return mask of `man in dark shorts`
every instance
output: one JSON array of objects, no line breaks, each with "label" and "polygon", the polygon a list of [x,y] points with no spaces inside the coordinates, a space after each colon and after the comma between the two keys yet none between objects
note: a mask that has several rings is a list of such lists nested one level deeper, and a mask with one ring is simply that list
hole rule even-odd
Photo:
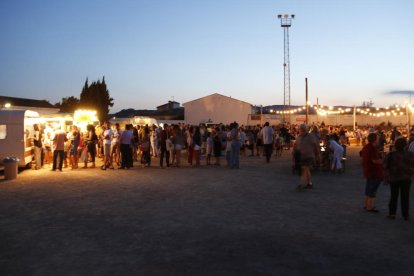
[{"label": "man in dark shorts", "polygon": [[296,188],[301,191],[304,187],[309,189],[313,188],[310,169],[319,157],[320,149],[319,142],[315,139],[314,135],[311,135],[308,131],[307,125],[301,124],[299,128],[299,134],[294,145],[294,152],[297,151],[300,157],[301,175],[301,184]]},{"label": "man in dark shorts", "polygon": [[366,183],[364,205],[364,209],[370,212],[378,212],[374,204],[376,193],[381,182],[383,178],[383,170],[382,165],[383,163],[382,156],[377,147],[378,145],[378,138],[376,133],[370,133],[367,138],[369,142],[363,148],[361,152],[362,159],[362,163],[364,175],[366,179]]}]

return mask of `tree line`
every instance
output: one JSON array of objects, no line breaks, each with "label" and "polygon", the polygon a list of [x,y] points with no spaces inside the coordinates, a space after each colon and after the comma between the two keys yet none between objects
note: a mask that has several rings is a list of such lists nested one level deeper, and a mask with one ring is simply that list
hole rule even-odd
[{"label": "tree line", "polygon": [[110,97],[109,91],[106,84],[104,76],[101,81],[100,79],[89,84],[87,78],[83,87],[79,98],[72,96],[62,98],[62,101],[55,104],[56,107],[60,109],[60,112],[64,112],[73,113],[77,109],[81,109],[96,110],[98,119],[102,122],[107,120],[107,116],[109,112],[109,108],[113,106],[114,99]]}]

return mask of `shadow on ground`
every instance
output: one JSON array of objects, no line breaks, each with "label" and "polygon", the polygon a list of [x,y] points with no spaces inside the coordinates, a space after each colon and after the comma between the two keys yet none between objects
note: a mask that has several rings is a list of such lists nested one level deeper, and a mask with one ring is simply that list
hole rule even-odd
[{"label": "shadow on ground", "polygon": [[231,170],[224,167],[175,168],[167,169],[134,167],[130,170],[116,170],[82,169],[51,172],[46,169],[37,171],[25,170],[13,181],[0,181],[0,275],[304,275],[413,275],[414,247],[413,223],[399,219],[392,221],[385,219],[389,194],[388,187],[381,186],[378,195],[379,215],[362,211],[364,183],[361,173],[358,149],[350,147],[346,173],[339,175],[315,171],[314,179],[315,189],[297,192],[298,176],[291,174],[291,158],[288,153],[266,165],[263,158],[243,157],[241,170]]}]

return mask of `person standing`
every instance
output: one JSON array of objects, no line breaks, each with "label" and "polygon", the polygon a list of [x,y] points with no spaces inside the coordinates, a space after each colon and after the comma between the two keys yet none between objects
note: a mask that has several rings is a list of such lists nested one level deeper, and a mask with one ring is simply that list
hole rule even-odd
[{"label": "person standing", "polygon": [[202,144],[201,139],[201,135],[199,126],[195,126],[194,128],[193,141],[193,152],[196,164],[194,165],[196,166],[200,166],[201,147]]},{"label": "person standing", "polygon": [[151,148],[150,141],[150,130],[148,126],[145,126],[144,130],[142,133],[141,145],[142,149],[141,163],[145,164],[146,167],[150,167],[151,165],[151,161],[150,146]]},{"label": "person standing", "polygon": [[265,157],[266,155],[266,162],[269,163],[272,154],[273,140],[273,127],[272,129],[269,125],[269,121],[264,124],[264,126],[261,131],[261,136],[263,140],[264,152]]},{"label": "person standing", "polygon": [[150,133],[150,141],[152,156],[154,157],[158,157],[158,146],[157,148],[158,141],[157,136],[156,127],[154,124],[151,128]]},{"label": "person standing", "polygon": [[113,132],[110,125],[110,122],[106,121],[108,122],[105,122],[105,129],[103,133],[103,139],[104,159],[104,164],[101,168],[102,170],[106,170],[107,167],[110,167],[111,159],[111,143],[113,136]]},{"label": "person standing", "polygon": [[397,138],[401,137],[402,136],[401,133],[396,126],[392,129],[394,130],[392,131],[390,139],[392,144],[394,144]]},{"label": "person standing", "polygon": [[246,155],[246,134],[243,126],[242,125],[239,129],[240,139],[240,154],[244,156]]},{"label": "person standing", "polygon": [[257,125],[254,132],[255,133],[256,149],[256,156],[260,157],[263,152],[262,153],[260,149],[263,147],[263,139],[260,125]]},{"label": "person standing", "polygon": [[376,196],[376,193],[383,178],[383,167],[382,169],[383,162],[381,154],[377,147],[378,143],[377,134],[371,132],[367,137],[368,143],[363,148],[361,152],[362,159],[362,163],[364,175],[366,179],[366,183],[364,205],[364,209],[370,212],[378,212],[374,205]]},{"label": "person standing", "polygon": [[120,158],[121,132],[122,134],[119,123],[117,123],[116,122],[115,127],[113,130],[113,137],[111,143],[111,151],[110,169],[114,169],[113,165],[114,161],[117,165],[117,167],[120,167]]},{"label": "person standing", "polygon": [[184,137],[180,128],[179,125],[174,125],[172,131],[172,136],[171,140],[174,146],[174,150],[173,161],[175,158],[176,166],[176,167],[180,167],[181,165],[181,151],[183,147],[184,143]]},{"label": "person standing", "polygon": [[186,143],[188,151],[188,162],[190,166],[192,166],[194,154],[194,148],[193,133],[194,129],[193,126],[189,126],[186,131]]},{"label": "person standing", "polygon": [[255,142],[256,144],[254,130],[250,127],[247,128],[246,136],[247,142],[246,140],[247,149],[248,147],[251,151],[251,154],[248,156],[254,156],[254,148]]},{"label": "person standing", "polygon": [[122,131],[120,138],[121,140],[120,148],[121,150],[121,159],[122,159],[121,163],[121,167],[118,168],[120,169],[129,169],[131,168],[132,158],[132,151],[131,149],[134,137],[132,132],[130,131],[131,129],[131,125],[127,124],[125,127],[125,131]]},{"label": "person standing", "polygon": [[39,124],[35,124],[33,125],[34,129],[34,137],[33,141],[34,145],[34,153],[36,165],[36,170],[41,169],[42,167],[42,134],[41,130],[38,125]]},{"label": "person standing", "polygon": [[334,172],[342,172],[342,159],[344,156],[344,147],[338,143],[339,137],[335,134],[330,136],[329,144],[329,148],[332,154],[331,165],[331,171]]},{"label": "person standing", "polygon": [[220,130],[219,127],[216,127],[212,134],[213,138],[213,151],[215,159],[215,161],[214,165],[219,166],[220,166],[220,160],[222,144],[221,141],[222,141],[220,136],[219,133]]},{"label": "person standing", "polygon": [[388,218],[395,219],[399,194],[401,195],[401,212],[404,219],[409,221],[409,198],[411,182],[411,178],[414,173],[414,153],[406,150],[407,142],[406,138],[400,137],[395,140],[394,148],[395,150],[387,154],[384,161],[384,172],[386,183],[390,185],[391,194],[389,204],[389,213]]},{"label": "person standing", "polygon": [[231,160],[230,168],[235,169],[239,169],[240,167],[240,147],[241,149],[240,134],[238,128],[239,128],[237,123],[235,122],[234,121],[233,126],[234,127],[230,130],[231,150],[231,156],[230,160]]},{"label": "person standing", "polygon": [[73,125],[72,127],[72,131],[69,136],[70,142],[70,146],[69,153],[71,168],[73,169],[77,169],[78,167],[78,148],[80,144],[80,134],[78,130],[77,126]]},{"label": "person standing", "polygon": [[84,143],[84,148],[86,145],[86,156],[84,159],[84,164],[83,168],[87,168],[88,158],[87,152],[88,153],[89,153],[91,158],[92,164],[91,168],[95,168],[96,150],[96,146],[99,142],[97,134],[95,132],[95,128],[93,125],[89,124],[88,126],[87,124],[87,131],[88,133]]},{"label": "person standing", "polygon": [[165,156],[167,168],[170,166],[170,161],[169,163],[170,157],[170,152],[168,148],[167,150],[168,131],[168,124],[164,124],[164,128],[160,133],[160,168],[163,168],[164,155]]},{"label": "person standing", "polygon": [[45,158],[44,159],[44,163],[49,165],[49,167],[53,160],[52,153],[52,142],[50,136],[51,138],[51,133],[50,131],[46,133],[43,133],[46,135],[43,135],[43,140],[42,144]]},{"label": "person standing", "polygon": [[311,168],[315,162],[315,160],[319,160],[320,148],[319,143],[314,136],[308,133],[307,125],[302,123],[299,127],[299,134],[294,145],[294,152],[298,153],[300,157],[301,175],[301,184],[297,187],[298,191],[304,188],[312,189],[313,185],[311,177]]},{"label": "person standing", "polygon": [[213,141],[211,135],[213,133],[207,132],[206,147],[206,165],[210,165],[211,163],[211,157],[213,149]]},{"label": "person standing", "polygon": [[228,126],[227,125],[225,134],[226,140],[225,155],[227,163],[227,167],[230,167],[231,165],[231,154],[232,146],[231,133],[231,129],[233,129],[233,123],[231,123],[230,126]]},{"label": "person standing", "polygon": [[[53,156],[53,164],[52,171],[56,171],[57,166],[60,172],[62,170],[64,158],[64,152],[65,142],[67,141],[67,137],[66,132],[65,132],[61,129],[56,132],[54,137],[53,140],[54,149]],[[57,165],[57,159],[59,155],[59,165],[58,167]]]}]

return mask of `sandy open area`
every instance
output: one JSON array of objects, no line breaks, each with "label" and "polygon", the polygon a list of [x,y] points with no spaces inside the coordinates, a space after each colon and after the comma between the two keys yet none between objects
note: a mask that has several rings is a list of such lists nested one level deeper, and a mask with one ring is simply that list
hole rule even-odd
[{"label": "sandy open area", "polygon": [[394,221],[386,219],[390,188],[382,185],[379,190],[377,204],[380,214],[366,213],[362,208],[364,185],[357,148],[348,148],[347,171],[340,175],[323,172],[315,173],[313,190],[295,191],[299,178],[291,172],[291,157],[288,153],[266,165],[264,158],[242,156],[241,169],[233,170],[223,167],[192,167],[158,169],[158,159],[153,159],[153,168],[136,166],[130,170],[66,169],[60,172],[25,170],[13,181],[0,180],[0,275],[305,275],[414,275],[414,226],[412,221],[403,221],[400,216]]}]

